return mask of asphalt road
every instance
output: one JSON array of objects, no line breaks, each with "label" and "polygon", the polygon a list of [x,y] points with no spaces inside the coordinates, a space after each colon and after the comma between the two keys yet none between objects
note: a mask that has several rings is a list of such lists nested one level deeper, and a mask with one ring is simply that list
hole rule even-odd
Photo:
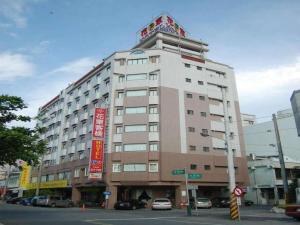
[{"label": "asphalt road", "polygon": [[169,211],[153,211],[146,209],[122,211],[98,209],[90,209],[82,210],[78,208],[45,208],[4,204],[0,204],[0,225],[96,225],[169,225],[191,225],[195,224],[202,225],[227,225],[231,224],[252,225],[274,225],[299,224],[299,222],[282,214],[275,214],[270,212],[268,208],[251,207],[243,208],[241,211],[241,221],[230,221],[228,214],[228,209],[208,209],[198,210],[198,213],[193,212],[193,216],[189,217],[186,216],[186,211],[176,209]]}]

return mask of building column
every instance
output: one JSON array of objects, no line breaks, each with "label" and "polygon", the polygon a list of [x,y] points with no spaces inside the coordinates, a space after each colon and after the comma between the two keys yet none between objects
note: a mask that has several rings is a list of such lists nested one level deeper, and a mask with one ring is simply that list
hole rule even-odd
[{"label": "building column", "polygon": [[108,187],[107,185],[106,191],[110,191],[111,193],[111,194],[108,199],[108,209],[113,209],[114,207],[114,205],[117,201],[117,194],[118,188],[117,186],[109,185]]},{"label": "building column", "polygon": [[[175,193],[175,200],[176,208],[182,208],[181,203],[186,203],[187,201],[187,196],[186,189],[185,184],[180,184],[182,185],[176,186]],[[185,196],[182,196],[182,192],[185,192],[186,194]]]},{"label": "building column", "polygon": [[74,187],[72,187],[72,201],[76,204],[78,204],[80,202],[81,198],[81,193],[78,188]]}]

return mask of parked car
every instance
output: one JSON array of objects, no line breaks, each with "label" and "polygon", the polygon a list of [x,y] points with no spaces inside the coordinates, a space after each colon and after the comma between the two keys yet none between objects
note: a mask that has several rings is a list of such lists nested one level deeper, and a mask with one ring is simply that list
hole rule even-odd
[{"label": "parked car", "polygon": [[117,209],[131,209],[133,210],[141,208],[145,208],[145,204],[146,205],[144,202],[134,199],[126,201],[117,201],[119,202],[115,203],[114,208]]},{"label": "parked car", "polygon": [[171,210],[172,209],[172,205],[171,201],[167,198],[158,198],[154,200],[152,204],[152,210],[165,209]]},{"label": "parked car", "polygon": [[69,199],[65,198],[61,196],[43,196],[37,200],[37,205],[40,206],[57,207],[73,207],[74,205],[74,203]]},{"label": "parked car", "polygon": [[230,199],[226,197],[218,197],[214,198],[211,200],[212,204],[213,207],[224,208],[229,207],[230,205]]},{"label": "parked car", "polygon": [[31,205],[32,197],[28,198],[22,198],[20,202],[21,205],[27,206]]},{"label": "parked car", "polygon": [[47,196],[34,196],[31,201],[31,205],[33,206],[37,206],[37,203],[40,198],[44,198]]},{"label": "parked car", "polygon": [[292,217],[298,220],[300,220],[300,205],[288,205],[285,210],[285,214],[288,216]]},{"label": "parked car", "polygon": [[201,197],[197,198],[196,199],[196,200],[197,201],[193,200],[193,208],[211,208],[212,206],[212,201],[211,203],[210,199]]},{"label": "parked car", "polygon": [[22,198],[20,197],[12,197],[14,198],[9,198],[6,202],[6,203],[11,204],[19,204],[21,202]]}]

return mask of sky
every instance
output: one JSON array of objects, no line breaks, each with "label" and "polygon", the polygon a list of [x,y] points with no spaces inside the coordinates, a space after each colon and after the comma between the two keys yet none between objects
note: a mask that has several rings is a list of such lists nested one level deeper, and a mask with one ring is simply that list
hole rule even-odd
[{"label": "sky", "polygon": [[154,18],[163,13],[167,13],[174,17],[188,32],[189,37],[207,42],[210,50],[206,56],[210,59],[227,64],[233,67],[235,72],[240,103],[241,111],[250,114],[255,114],[260,119],[270,119],[272,113],[291,107],[289,99],[293,91],[300,88],[300,1],[254,0],[250,1],[242,0],[237,1],[221,0],[154,0],[148,1],[138,0],[38,0],[0,0],[0,94],[5,94],[21,96],[29,107],[21,113],[34,117],[37,113],[38,108],[51,99],[69,84],[75,81],[115,51],[131,49],[138,41],[137,31],[150,22]]}]

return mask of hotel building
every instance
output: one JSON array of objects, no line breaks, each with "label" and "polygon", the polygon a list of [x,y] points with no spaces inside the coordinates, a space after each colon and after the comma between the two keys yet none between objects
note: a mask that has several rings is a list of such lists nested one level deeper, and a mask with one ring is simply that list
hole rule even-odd
[{"label": "hotel building", "polygon": [[[225,143],[224,108],[227,107],[230,133],[229,150],[233,152],[237,185],[244,185],[248,183],[247,165],[238,98],[233,67],[207,59],[208,43],[186,37],[183,29],[175,33],[178,25],[170,17],[163,15],[141,31],[142,37],[139,43],[130,50],[114,52],[76,82],[68,86],[50,101],[39,109],[40,121],[38,125],[47,129],[41,138],[48,141],[48,151],[43,157],[42,182],[58,180],[68,180],[67,186],[56,189],[76,201],[98,202],[104,200],[103,191],[111,191],[107,205],[111,208],[117,200],[132,199],[146,199],[149,203],[157,197],[169,197],[178,207],[182,201],[186,201],[186,187],[183,175],[173,175],[172,171],[186,168],[188,173],[201,175],[200,179],[189,179],[189,187],[195,189],[197,196],[214,197],[228,194],[227,156]],[[104,169],[102,178],[97,180],[88,178],[89,158],[91,149],[94,111],[98,107],[107,109],[104,151]],[[33,171],[31,182],[37,182],[37,173]],[[226,96],[222,96],[221,88],[225,89]]]}]

